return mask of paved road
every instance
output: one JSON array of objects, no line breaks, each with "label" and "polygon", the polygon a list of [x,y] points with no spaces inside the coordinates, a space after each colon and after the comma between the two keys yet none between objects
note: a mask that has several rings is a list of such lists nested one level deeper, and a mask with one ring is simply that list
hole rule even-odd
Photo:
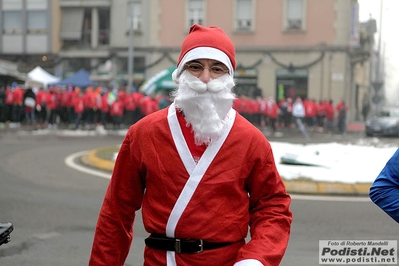
[{"label": "paved road", "polygon": [[[0,221],[11,221],[15,226],[15,230],[12,234],[12,241],[0,247],[0,266],[24,265],[35,266],[53,266],[86,265],[90,252],[94,229],[98,213],[108,181],[109,180],[81,172],[67,166],[64,161],[66,157],[77,152],[120,143],[122,136],[111,136],[79,137],[51,135],[13,134],[9,133],[0,133]],[[289,247],[281,265],[285,266],[298,265],[318,265],[318,241],[324,239],[399,239],[398,225],[367,199],[336,199],[330,200],[317,198],[307,199],[293,195],[292,211],[295,215]],[[126,265],[142,265],[143,240],[146,236],[141,223],[141,217],[139,214],[135,228],[135,238]]]},{"label": "paved road", "polygon": [[70,154],[104,145],[110,145],[120,142],[120,137],[109,137],[83,138],[69,137],[20,135],[15,134],[0,135],[0,211],[0,221],[11,221],[15,227],[10,244],[0,246],[0,265],[4,266],[25,265],[33,266],[60,265],[83,265],[87,264],[96,219],[108,180],[84,174],[68,167],[64,163],[64,158]]}]

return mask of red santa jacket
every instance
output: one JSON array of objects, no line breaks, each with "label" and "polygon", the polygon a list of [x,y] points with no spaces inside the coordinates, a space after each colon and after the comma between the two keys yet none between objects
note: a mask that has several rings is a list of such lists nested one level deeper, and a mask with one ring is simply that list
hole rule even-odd
[{"label": "red santa jacket", "polygon": [[47,109],[52,110],[53,110],[57,109],[59,101],[58,98],[58,93],[54,92],[51,92],[47,94],[47,101],[46,99],[47,105]]},{"label": "red santa jacket", "polygon": [[6,96],[5,103],[7,105],[12,105],[13,103],[13,94],[10,88],[6,88],[5,92]]},{"label": "red santa jacket", "polygon": [[124,105],[126,110],[129,111],[133,111],[137,108],[138,104],[135,100],[132,94],[131,95],[127,94],[124,100],[125,100]]},{"label": "red santa jacket", "polygon": [[108,96],[109,92],[105,92],[107,93],[103,93],[105,94],[101,96],[101,105],[100,105],[101,107],[99,108],[101,112],[105,113],[109,112],[110,107],[108,103]]},{"label": "red santa jacket", "polygon": [[141,111],[144,115],[148,115],[154,112],[159,110],[159,106],[156,100],[154,99],[149,96],[143,98],[141,102]]},{"label": "red santa jacket", "polygon": [[110,115],[113,116],[123,116],[124,112],[124,106],[122,101],[120,100],[118,100],[113,103],[112,104],[110,108]]},{"label": "red santa jacket", "polygon": [[85,109],[84,103],[84,99],[83,96],[77,96],[74,100],[74,112],[77,114],[83,114]]},{"label": "red santa jacket", "polygon": [[85,108],[90,109],[95,109],[96,107],[96,96],[97,96],[95,92],[91,89],[90,88],[92,87],[90,87],[85,90],[87,90],[83,97],[84,101]]},{"label": "red santa jacket", "polygon": [[[98,219],[89,265],[123,265],[128,254],[133,236],[133,224],[136,212],[141,208],[144,226],[147,232],[170,235],[180,238],[202,239],[212,242],[234,242],[234,244],[196,254],[172,253],[175,265],[182,266],[222,265],[231,266],[238,261],[255,260],[265,265],[278,266],[288,243],[292,215],[289,209],[290,198],[277,171],[270,144],[262,133],[241,116],[235,113],[231,123],[231,130],[227,132],[224,142],[217,144],[220,149],[214,150],[215,146],[209,146],[197,166],[186,145],[178,144],[184,142],[183,134],[176,133],[180,128],[176,113],[173,105],[147,116],[132,126],[127,133],[119,151],[113,172]],[[175,224],[170,225],[171,217],[176,213],[175,204],[186,196],[185,185],[198,175],[202,177],[184,208]],[[145,265],[167,265],[166,260],[170,253],[145,247]],[[245,244],[248,227],[251,226],[251,240]],[[207,169],[200,167],[208,163]],[[180,157],[182,153],[189,156]]]},{"label": "red santa jacket", "polygon": [[328,103],[326,103],[325,108],[325,113],[326,119],[330,119],[328,120],[334,119],[334,108],[332,104]]},{"label": "red santa jacket", "polygon": [[36,106],[38,106],[45,107],[47,103],[47,101],[48,95],[47,97],[48,92],[47,91],[39,90],[36,95]]},{"label": "red santa jacket", "polygon": [[267,105],[266,109],[267,111],[267,116],[270,118],[274,119],[278,117],[279,111],[279,107],[276,103],[272,103],[272,104]]},{"label": "red santa jacket", "polygon": [[23,92],[21,88],[17,87],[16,87],[12,93],[13,104],[18,105],[22,105],[23,101]]}]

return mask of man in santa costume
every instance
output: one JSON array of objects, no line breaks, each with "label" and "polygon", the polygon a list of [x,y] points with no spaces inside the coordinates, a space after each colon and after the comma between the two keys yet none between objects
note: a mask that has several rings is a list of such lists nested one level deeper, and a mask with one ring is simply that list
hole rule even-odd
[{"label": "man in santa costume", "polygon": [[[234,45],[229,38],[220,28],[193,25],[184,41],[173,78],[178,84],[173,103],[168,107],[145,117],[130,128],[120,148],[112,175],[98,219],[89,265],[124,265],[134,234],[132,229],[136,211],[141,208],[144,226],[149,235],[145,242],[144,265],[153,266],[159,265],[196,266],[206,265],[243,266],[279,265],[288,244],[292,215],[289,208],[290,198],[276,168],[271,145],[260,131],[232,109],[233,100],[234,72],[236,66]],[[245,242],[250,228],[250,241]]]}]

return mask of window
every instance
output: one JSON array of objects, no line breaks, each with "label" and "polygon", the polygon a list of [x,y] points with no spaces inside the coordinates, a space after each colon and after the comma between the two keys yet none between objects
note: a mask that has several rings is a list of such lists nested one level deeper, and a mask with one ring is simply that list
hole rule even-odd
[{"label": "window", "polygon": [[2,3],[2,10],[8,10],[6,11],[15,10],[22,10],[23,8],[23,0],[3,0]]},{"label": "window", "polygon": [[141,2],[134,2],[133,5],[133,30],[141,32],[142,30],[142,17]]},{"label": "window", "polygon": [[[90,58],[70,58],[69,57],[68,62],[69,67],[66,68],[72,71],[76,71],[82,68],[88,71],[91,71],[92,66]],[[73,74],[72,72],[71,74]]]},{"label": "window", "polygon": [[99,17],[99,44],[103,45],[107,45],[109,44],[110,36],[110,12],[109,8],[100,8],[98,9]]},{"label": "window", "polygon": [[6,34],[22,34],[22,12],[20,11],[3,11],[3,33]]},{"label": "window", "polygon": [[[143,31],[142,26],[142,3],[138,1],[134,1],[131,6],[127,9],[128,26],[128,30],[130,29],[130,25],[132,25],[134,31],[137,32],[141,32]],[[133,8],[131,11],[130,8]]]},{"label": "window", "polygon": [[[134,73],[144,73],[145,71],[145,57],[141,56],[134,56],[133,66],[134,70],[133,68]],[[120,58],[119,61],[120,71],[124,73],[127,73],[128,65],[128,58]]]},{"label": "window", "polygon": [[64,41],[73,41],[73,42],[81,40],[82,36],[83,22],[84,14],[85,12],[83,8],[77,7],[79,8],[63,8],[62,11],[62,23],[61,27],[60,38]]},{"label": "window", "polygon": [[42,10],[47,9],[47,0],[26,0],[26,8],[29,10]]},{"label": "window", "polygon": [[204,1],[202,0],[189,0],[188,5],[188,22],[189,26],[193,25],[194,24],[198,24],[203,25],[204,21]]},{"label": "window", "polygon": [[31,11],[27,11],[27,30],[29,34],[44,34],[46,33],[47,23],[47,15],[46,11],[33,10]]},{"label": "window", "polygon": [[285,26],[286,24],[286,29],[293,30],[300,30],[304,29],[303,13],[304,5],[304,0],[286,0],[286,21]]},{"label": "window", "polygon": [[92,18],[92,9],[90,8],[84,8],[83,22],[82,41],[82,45],[85,47],[90,47],[92,42]]},{"label": "window", "polygon": [[252,0],[236,0],[236,29],[239,30],[247,30],[251,29],[252,25],[252,10],[253,12],[252,5]]},{"label": "window", "polygon": [[[83,24],[78,27],[83,27],[81,38],[79,39],[84,47],[88,47],[92,45],[93,39],[92,40],[93,35],[91,34],[95,33],[94,36],[97,35],[97,29],[98,31],[98,44],[103,45],[108,45],[110,38],[110,12],[109,8],[95,8],[98,13],[94,13],[94,8],[87,7],[89,8],[84,8],[83,13]],[[93,16],[98,16],[98,25],[93,25]]]}]

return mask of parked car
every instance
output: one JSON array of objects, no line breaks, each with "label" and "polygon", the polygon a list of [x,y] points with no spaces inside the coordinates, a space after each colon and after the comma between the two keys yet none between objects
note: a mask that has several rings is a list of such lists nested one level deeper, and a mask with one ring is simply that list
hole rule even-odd
[{"label": "parked car", "polygon": [[376,135],[383,136],[399,136],[399,107],[395,108],[382,108],[376,115],[366,121],[365,132],[367,136],[372,136]]}]

